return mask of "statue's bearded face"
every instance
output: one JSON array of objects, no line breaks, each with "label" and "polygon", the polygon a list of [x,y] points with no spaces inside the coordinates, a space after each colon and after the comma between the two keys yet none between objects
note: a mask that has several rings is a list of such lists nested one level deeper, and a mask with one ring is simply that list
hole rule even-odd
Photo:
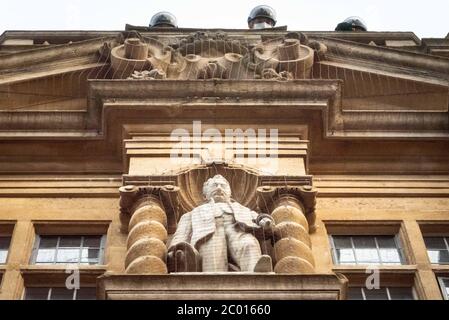
[{"label": "statue's bearded face", "polygon": [[214,202],[229,202],[231,197],[231,191],[230,186],[228,182],[224,177],[218,175],[210,179],[204,184],[203,193],[207,201],[214,200]]}]

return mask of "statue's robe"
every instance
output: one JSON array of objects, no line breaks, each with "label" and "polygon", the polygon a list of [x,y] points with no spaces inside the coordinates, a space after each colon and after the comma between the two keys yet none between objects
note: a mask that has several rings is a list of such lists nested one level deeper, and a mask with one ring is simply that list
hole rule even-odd
[{"label": "statue's robe", "polygon": [[197,249],[199,244],[204,240],[211,236],[216,230],[215,218],[217,217],[217,214],[228,214],[233,215],[236,224],[237,224],[243,229],[248,229],[259,228],[255,221],[259,214],[236,202],[232,202],[227,204],[219,203],[207,203],[199,206],[190,212],[183,215],[178,224],[177,229],[169,246],[174,246],[178,243],[183,242],[189,243]]}]

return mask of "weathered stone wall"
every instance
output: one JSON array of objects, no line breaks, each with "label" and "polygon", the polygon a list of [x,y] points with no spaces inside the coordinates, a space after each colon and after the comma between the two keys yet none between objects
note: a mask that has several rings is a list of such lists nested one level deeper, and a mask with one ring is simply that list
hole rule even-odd
[{"label": "weathered stone wall", "polygon": [[[413,285],[421,299],[441,299],[441,295],[435,275],[436,271],[449,273],[448,266],[434,266],[430,265],[419,224],[432,223],[439,225],[447,225],[449,213],[449,202],[447,181],[448,177],[409,177],[408,182],[394,182],[402,184],[401,189],[393,187],[392,177],[381,179],[373,182],[373,176],[359,177],[355,180],[364,180],[368,186],[361,188],[360,181],[344,182],[352,177],[333,177],[330,183],[328,177],[317,176],[315,184],[319,192],[316,208],[316,230],[310,236],[316,274],[328,274],[333,271],[345,274],[364,272],[364,268],[334,266],[328,236],[334,232],[352,234],[377,234],[399,231],[407,259],[407,265],[381,268],[382,271],[394,270],[412,274]],[[123,274],[125,270],[125,263],[127,234],[122,232],[119,217],[119,198],[118,189],[106,191],[105,185],[117,187],[119,182],[109,182],[107,178],[100,182],[89,182],[87,175],[84,182],[67,182],[67,177],[60,177],[59,181],[47,182],[39,182],[39,177],[33,176],[32,182],[29,178],[21,182],[14,181],[22,188],[14,189],[8,183],[3,181],[0,190],[0,225],[14,224],[8,264],[0,267],[3,278],[0,291],[0,299],[20,299],[23,293],[24,277],[33,272],[44,274],[61,267],[29,265],[29,262],[36,232],[71,233],[93,233],[107,231],[107,238],[105,256],[105,266],[94,266],[82,268],[82,272],[89,272]],[[433,194],[425,195],[429,190],[433,190]],[[376,189],[378,195],[372,194]],[[403,177],[396,178],[403,181]],[[8,194],[13,191],[15,195]]]}]

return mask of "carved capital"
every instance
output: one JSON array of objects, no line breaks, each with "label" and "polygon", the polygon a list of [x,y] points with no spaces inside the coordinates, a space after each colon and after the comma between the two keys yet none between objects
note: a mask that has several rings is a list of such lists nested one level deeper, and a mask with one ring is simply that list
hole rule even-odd
[{"label": "carved capital", "polygon": [[302,186],[273,186],[265,185],[267,186],[262,186],[257,189],[257,204],[261,211],[268,212],[272,212],[277,207],[287,202],[291,205],[297,207],[302,210],[308,222],[310,231],[314,233],[316,216],[315,211],[317,190],[308,185]]}]

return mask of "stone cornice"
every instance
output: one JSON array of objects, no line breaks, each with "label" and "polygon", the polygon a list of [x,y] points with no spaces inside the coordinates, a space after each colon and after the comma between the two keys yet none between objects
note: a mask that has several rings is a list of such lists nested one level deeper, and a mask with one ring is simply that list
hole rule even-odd
[{"label": "stone cornice", "polygon": [[378,68],[385,69],[395,73],[403,73],[411,75],[423,76],[429,78],[436,78],[444,80],[443,84],[449,85],[449,59],[444,57],[433,56],[425,54],[412,52],[391,48],[361,44],[339,39],[320,37],[311,37],[311,39],[319,41],[325,44],[328,48],[326,55],[327,58],[338,61],[347,61],[351,63],[366,65],[374,65]]},{"label": "stone cornice", "polygon": [[55,61],[79,57],[98,53],[100,48],[105,43],[111,43],[115,41],[116,37],[104,37],[90,40],[86,40],[69,44],[63,44],[39,48],[16,53],[2,55],[0,58],[0,71],[3,73],[14,73],[16,68],[21,69],[27,66],[33,66],[37,64],[48,62],[54,63]]},{"label": "stone cornice", "polygon": [[[365,197],[432,198],[449,196],[449,176],[445,175],[424,176],[420,175],[410,176],[393,175],[387,176],[357,175],[349,175],[331,176],[315,175],[312,182],[318,193],[318,198],[349,196],[354,197]],[[122,184],[126,185],[147,186],[149,177],[139,176],[139,177],[124,175],[122,183],[121,175],[107,175],[101,176],[95,175],[73,176],[56,175],[50,176],[41,175],[25,176],[9,176],[1,175],[0,180],[0,198],[24,198],[69,196],[75,198],[119,198],[119,188]],[[270,184],[275,185],[277,181],[279,185],[303,185],[311,183],[311,176],[299,177],[288,177],[282,180],[275,181],[272,176],[261,176],[259,184],[264,185]],[[177,185],[177,177],[172,175],[156,177],[151,176],[153,185]],[[0,221],[3,225],[7,221]]]},{"label": "stone cornice", "polygon": [[[288,30],[284,27],[281,27],[268,30],[228,29],[219,28],[211,29],[186,28],[168,29],[150,29],[146,27],[140,27],[127,25],[127,31],[122,31],[118,30],[114,31],[26,31],[16,31],[12,30],[6,31],[0,36],[0,46],[6,39],[32,39],[39,43],[46,41],[57,44],[65,43],[71,41],[81,41],[89,39],[104,37],[113,37],[120,33],[129,34],[136,31],[140,32],[143,36],[147,36],[151,37],[158,36],[173,38],[183,36],[190,33],[201,32],[225,32],[237,38],[251,38],[255,36],[260,37],[283,37],[289,32],[297,32],[292,30]],[[355,42],[368,43],[372,41],[377,42],[381,42],[387,40],[409,40],[414,42],[418,47],[422,41],[412,32],[346,32],[324,31],[300,31],[310,37],[328,37],[338,39],[343,39]]]},{"label": "stone cornice", "polygon": [[[89,101],[87,113],[62,111],[40,112],[0,112],[0,121],[8,121],[11,131],[0,135],[4,139],[15,139],[27,137],[19,132],[12,134],[14,130],[10,120],[16,118],[17,129],[26,130],[26,122],[33,113],[34,140],[42,133],[41,139],[64,137],[75,139],[103,139],[108,133],[109,124],[117,124],[116,119],[110,118],[114,112],[126,111],[126,115],[121,117],[122,125],[126,124],[126,118],[135,119],[145,114],[167,119],[182,118],[187,120],[209,118],[217,119],[216,111],[221,110],[220,118],[235,118],[236,114],[232,110],[240,108],[239,120],[244,118],[245,106],[255,106],[266,111],[273,109],[272,117],[291,119],[311,110],[320,111],[322,115],[323,127],[323,136],[330,138],[413,139],[445,139],[449,138],[447,111],[427,111],[418,112],[403,110],[384,110],[380,113],[373,111],[342,111],[341,84],[340,80],[296,80],[287,82],[266,80],[247,81],[243,80],[180,81],[162,80],[141,81],[125,80],[91,80],[89,87]],[[275,112],[273,107],[282,112]],[[68,136],[64,131],[71,131]]]}]

